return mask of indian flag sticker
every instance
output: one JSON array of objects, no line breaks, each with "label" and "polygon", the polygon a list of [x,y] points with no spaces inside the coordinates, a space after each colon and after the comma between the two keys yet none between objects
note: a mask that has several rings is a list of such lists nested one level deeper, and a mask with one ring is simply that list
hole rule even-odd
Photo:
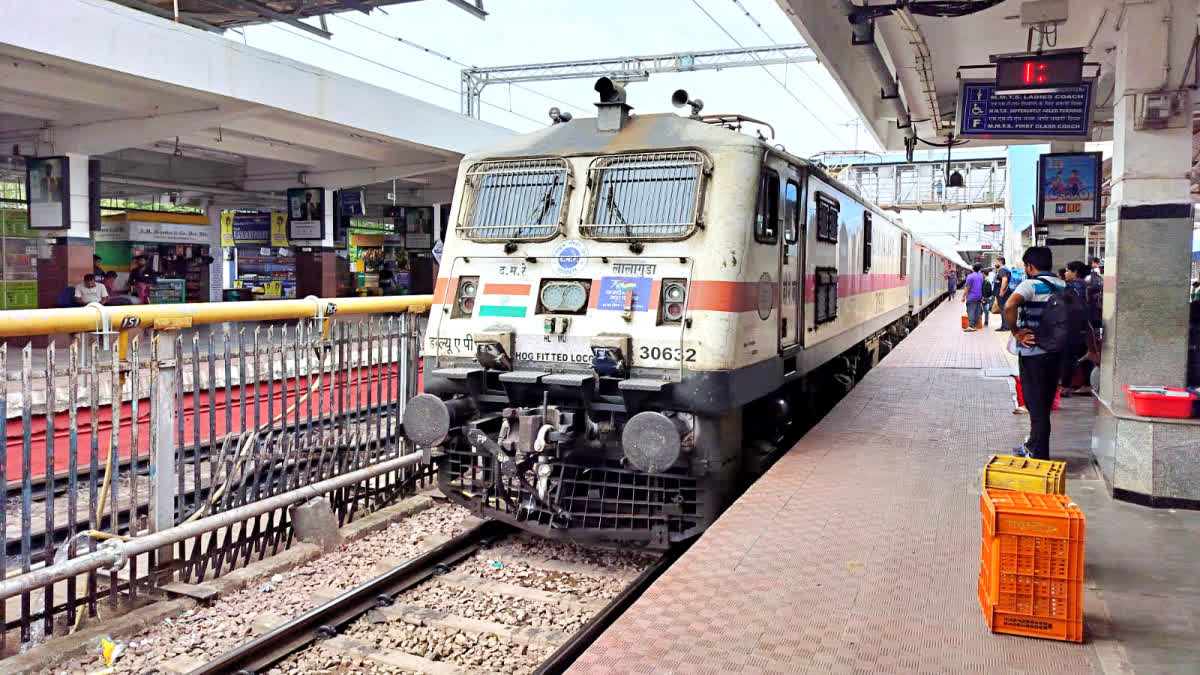
[{"label": "indian flag sticker", "polygon": [[515,283],[484,283],[478,313],[479,317],[493,317],[522,318],[526,316],[531,288],[531,284]]}]

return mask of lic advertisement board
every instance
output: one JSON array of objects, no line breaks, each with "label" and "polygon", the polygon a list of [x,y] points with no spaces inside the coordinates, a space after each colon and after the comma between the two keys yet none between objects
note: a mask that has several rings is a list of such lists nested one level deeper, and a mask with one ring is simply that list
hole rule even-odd
[{"label": "lic advertisement board", "polygon": [[1085,152],[1081,153],[1050,153],[1041,155],[1038,164],[1038,187],[1036,213],[1036,224],[1092,223],[1100,219],[1101,152]]}]

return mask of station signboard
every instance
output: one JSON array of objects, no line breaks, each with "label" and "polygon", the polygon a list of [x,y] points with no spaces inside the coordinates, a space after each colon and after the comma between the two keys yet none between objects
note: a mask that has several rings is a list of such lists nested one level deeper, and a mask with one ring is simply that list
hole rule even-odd
[{"label": "station signboard", "polygon": [[1090,131],[1093,105],[1094,80],[1084,80],[1079,87],[1047,92],[996,94],[996,82],[983,80],[963,80],[960,86],[957,117],[959,129],[956,134],[961,138],[1008,140],[1087,140]]}]

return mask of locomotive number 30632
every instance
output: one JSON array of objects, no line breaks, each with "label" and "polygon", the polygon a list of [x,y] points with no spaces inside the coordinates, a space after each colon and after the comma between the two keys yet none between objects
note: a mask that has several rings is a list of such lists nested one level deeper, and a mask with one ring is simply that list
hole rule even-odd
[{"label": "locomotive number 30632", "polygon": [[676,347],[656,347],[640,346],[640,351],[639,355],[641,359],[665,361],[672,361],[695,362],[696,349],[692,348],[688,348],[684,349]]}]

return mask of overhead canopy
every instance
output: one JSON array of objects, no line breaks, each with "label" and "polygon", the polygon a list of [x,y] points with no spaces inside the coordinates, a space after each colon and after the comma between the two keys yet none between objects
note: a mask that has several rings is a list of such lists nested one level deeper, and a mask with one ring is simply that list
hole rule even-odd
[{"label": "overhead canopy", "polygon": [[122,186],[160,187],[181,186],[191,192],[219,196],[224,202],[278,192],[299,184],[331,188],[350,187],[399,179],[401,188],[428,190],[424,203],[448,200],[458,163],[463,153],[512,137],[512,132],[408,96],[102,0],[57,0],[53,3],[0,0],[0,130],[0,139],[29,156],[74,153],[101,157],[107,195],[118,193]]},{"label": "overhead canopy", "polygon": [[[224,29],[273,21],[281,21],[326,37],[330,34],[323,28],[300,22],[303,18],[317,17],[337,12],[358,11],[366,14],[377,8],[419,1],[415,0],[111,0],[120,4],[165,18],[176,19],[193,27],[219,31]],[[485,18],[481,0],[449,0],[479,18]]]},{"label": "overhead canopy", "polygon": [[[931,3],[921,0],[890,12],[881,8],[906,4],[871,0],[777,0],[832,75],[876,139],[887,150],[904,150],[904,138],[914,132],[921,138],[937,142],[955,128],[960,79],[995,78],[991,68],[969,68],[989,64],[991,55],[1024,52],[1030,44],[1030,31],[1020,22],[1021,2],[988,0]],[[1100,65],[1085,67],[1085,77],[1100,72],[1094,98],[1102,103],[1109,99],[1114,86],[1113,56],[1118,35],[1115,27],[1122,3],[1118,0],[1068,0],[1068,19],[1057,26],[1055,33],[1043,36],[1046,48],[1087,48],[1086,60]],[[1092,141],[1111,137],[1111,103],[1096,107]],[[874,38],[861,40],[865,44],[852,44],[850,15],[857,13],[861,21],[874,17]],[[914,9],[919,4],[961,11],[961,16],[927,16]],[[1161,51],[1155,50],[1146,57],[1161,59]],[[1037,48],[1039,37],[1034,33],[1031,46]],[[997,144],[993,141],[971,141],[977,144]]]}]

